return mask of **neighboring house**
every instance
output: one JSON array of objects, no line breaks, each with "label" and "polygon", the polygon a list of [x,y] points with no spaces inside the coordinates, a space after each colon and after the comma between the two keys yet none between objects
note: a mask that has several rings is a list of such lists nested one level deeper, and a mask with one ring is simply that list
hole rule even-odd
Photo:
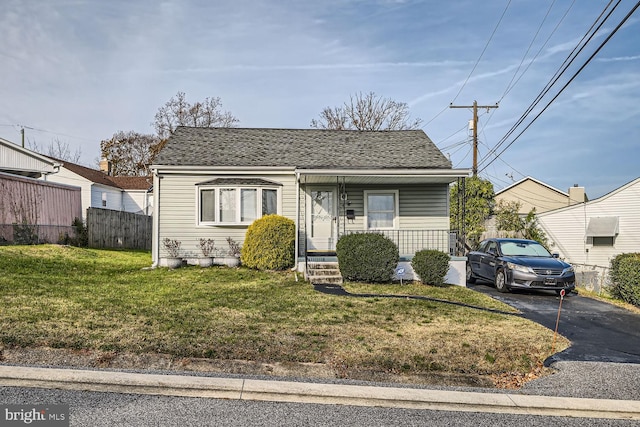
[{"label": "neighboring house", "polygon": [[49,175],[57,173],[60,166],[59,162],[27,149],[2,138],[0,138],[0,172],[34,178],[43,178],[45,181]]},{"label": "neighboring house", "polygon": [[543,213],[538,216],[539,224],[552,242],[551,250],[559,253],[561,257],[576,266],[607,269],[612,258],[621,253],[640,252],[640,178],[631,182],[599,198],[583,203]]},{"label": "neighboring house", "polygon": [[82,204],[83,218],[86,219],[86,212],[89,207],[131,212],[140,214],[151,215],[151,195],[149,191],[151,186],[151,179],[146,177],[113,177],[108,175],[108,169],[102,170],[97,170],[62,160],[57,160],[61,165],[58,173],[50,177],[49,181],[79,186],[82,190]]},{"label": "neighboring house", "polygon": [[452,169],[451,164],[422,130],[396,131],[342,131],[307,129],[180,128],[171,136],[151,167],[153,172],[154,206],[153,265],[165,265],[167,253],[161,242],[166,238],[181,240],[186,256],[197,256],[198,238],[213,238],[217,246],[224,248],[226,238],[230,237],[242,243],[248,226],[256,219],[267,214],[279,214],[294,220],[297,229],[296,248],[299,269],[303,271],[307,261],[334,254],[336,242],[342,234],[360,232],[380,232],[395,241],[404,260],[409,260],[418,249],[429,248],[449,252],[449,184],[459,178],[469,176],[469,170]]},{"label": "neighboring house", "polygon": [[587,201],[584,188],[576,185],[568,190],[568,192],[564,192],[534,178],[528,176],[518,181],[495,193],[495,198],[496,206],[500,201],[509,202],[517,202],[521,205],[518,213],[522,215],[527,215],[534,207],[537,214],[579,203]]},{"label": "neighboring house", "polygon": [[74,231],[72,225],[74,219],[81,216],[80,187],[58,184],[46,180],[57,173],[60,167],[60,163],[4,139],[0,138],[0,240],[18,243],[27,243],[58,242],[66,235],[72,235]]}]

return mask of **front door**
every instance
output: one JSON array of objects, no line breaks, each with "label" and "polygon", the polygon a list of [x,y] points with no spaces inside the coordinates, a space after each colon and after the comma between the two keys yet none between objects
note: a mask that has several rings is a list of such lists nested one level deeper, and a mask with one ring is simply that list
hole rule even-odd
[{"label": "front door", "polygon": [[311,188],[308,194],[307,236],[308,250],[331,251],[335,250],[337,234],[337,214],[336,193],[333,189],[325,188]]}]

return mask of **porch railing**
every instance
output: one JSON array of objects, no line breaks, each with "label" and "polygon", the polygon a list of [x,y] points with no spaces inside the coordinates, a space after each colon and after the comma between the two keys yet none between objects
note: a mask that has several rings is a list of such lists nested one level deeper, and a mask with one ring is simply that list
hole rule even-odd
[{"label": "porch railing", "polygon": [[347,230],[344,234],[350,234],[373,233],[381,234],[393,241],[398,247],[401,256],[414,255],[417,251],[425,249],[439,250],[454,255],[456,242],[456,233],[449,230],[355,230]]}]

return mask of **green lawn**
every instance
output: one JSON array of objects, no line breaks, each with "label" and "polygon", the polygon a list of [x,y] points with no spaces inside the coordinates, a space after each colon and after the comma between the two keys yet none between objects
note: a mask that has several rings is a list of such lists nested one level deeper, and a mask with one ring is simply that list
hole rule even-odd
[{"label": "green lawn", "polygon": [[[362,378],[362,372],[381,372],[403,375],[421,375],[435,372],[476,375],[526,374],[539,365],[549,354],[554,332],[518,317],[439,302],[402,298],[365,297],[357,298],[321,294],[305,281],[295,281],[293,273],[271,273],[221,267],[168,269],[144,269],[151,264],[150,254],[145,252],[95,250],[52,245],[0,247],[0,347],[45,347],[143,353],[161,353],[179,357],[199,357],[285,363],[303,362],[322,363],[334,370],[336,377]],[[420,295],[509,312],[513,309],[488,297],[461,287],[437,288],[419,285],[376,285],[348,284],[344,286],[350,293]],[[568,345],[561,337],[555,348],[560,351]]]}]

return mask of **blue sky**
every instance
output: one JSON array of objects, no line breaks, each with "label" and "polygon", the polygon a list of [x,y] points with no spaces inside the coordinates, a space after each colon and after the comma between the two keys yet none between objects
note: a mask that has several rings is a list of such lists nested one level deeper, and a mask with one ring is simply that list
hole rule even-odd
[{"label": "blue sky", "polygon": [[[151,123],[158,108],[181,90],[191,102],[220,96],[224,108],[240,119],[239,127],[307,128],[323,108],[339,106],[353,94],[370,92],[409,104],[412,117],[423,118],[424,130],[458,168],[471,168],[472,156],[467,122],[472,118],[472,110],[447,108],[451,105],[500,104],[492,111],[481,110],[479,123],[480,175],[493,181],[496,191],[528,175],[564,191],[574,184],[584,186],[589,197],[596,198],[640,176],[640,42],[640,12],[634,13],[575,79],[523,134],[514,141],[522,126],[498,148],[497,153],[513,142],[496,160],[489,154],[530,106],[610,1],[600,0],[458,0],[454,1],[408,0],[165,0],[93,0],[3,0],[0,45],[0,137],[19,143],[22,125],[28,141],[46,147],[56,138],[82,151],[82,164],[96,166],[100,141],[121,130],[153,133]],[[576,72],[636,4],[636,0],[623,0],[595,37],[524,122],[525,126]]]}]

